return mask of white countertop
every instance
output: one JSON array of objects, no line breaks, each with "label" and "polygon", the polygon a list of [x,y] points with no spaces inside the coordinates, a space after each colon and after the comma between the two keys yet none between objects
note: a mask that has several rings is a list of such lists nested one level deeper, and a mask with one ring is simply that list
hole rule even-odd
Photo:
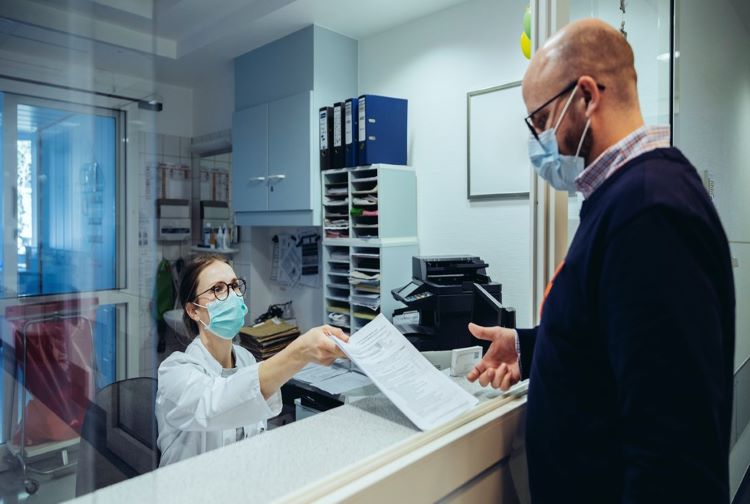
[{"label": "white countertop", "polygon": [[[419,430],[384,396],[372,385],[374,395],[204,454],[165,467],[73,500],[75,504],[153,502],[160,504],[194,502],[269,502],[312,483],[419,434]],[[460,378],[455,380],[483,401],[502,395],[495,391],[485,390]],[[510,412],[519,404],[505,406]]]}]

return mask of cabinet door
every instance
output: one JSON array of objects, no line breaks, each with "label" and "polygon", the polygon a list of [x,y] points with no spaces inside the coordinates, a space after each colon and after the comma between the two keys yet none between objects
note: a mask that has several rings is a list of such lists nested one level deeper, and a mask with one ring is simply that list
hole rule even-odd
[{"label": "cabinet door", "polygon": [[308,91],[269,104],[269,138],[268,142],[269,210],[273,211],[284,210],[309,210],[311,206],[311,150],[313,143],[311,136],[312,104],[312,92]]},{"label": "cabinet door", "polygon": [[258,106],[238,111],[233,114],[232,139],[232,206],[235,211],[264,211],[268,209],[268,105],[264,104]]}]

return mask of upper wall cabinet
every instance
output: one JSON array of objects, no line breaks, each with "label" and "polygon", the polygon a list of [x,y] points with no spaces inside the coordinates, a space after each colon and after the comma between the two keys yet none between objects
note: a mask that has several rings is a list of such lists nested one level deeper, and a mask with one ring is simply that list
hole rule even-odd
[{"label": "upper wall cabinet", "polygon": [[312,204],[310,183],[311,163],[310,138],[313,133],[312,122],[312,92],[308,91],[286,98],[235,112],[233,120],[233,157],[242,161],[233,163],[233,206],[237,212],[300,211],[310,209]]},{"label": "upper wall cabinet", "polygon": [[232,134],[233,156],[236,161],[232,164],[232,206],[236,212],[268,211],[268,105],[263,104],[233,113]]},{"label": "upper wall cabinet", "polygon": [[321,107],[357,95],[357,41],[316,26],[311,26],[237,58],[235,62],[235,110],[233,120],[233,151],[232,200],[236,223],[240,225],[285,226],[320,225],[320,176],[318,158],[316,111]]}]

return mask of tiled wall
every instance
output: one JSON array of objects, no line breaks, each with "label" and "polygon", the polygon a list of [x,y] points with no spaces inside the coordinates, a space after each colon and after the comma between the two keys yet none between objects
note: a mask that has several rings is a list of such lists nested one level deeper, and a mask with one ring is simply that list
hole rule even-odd
[{"label": "tiled wall", "polygon": [[230,198],[231,194],[230,189],[229,182],[231,163],[231,153],[226,153],[199,159],[199,171],[200,181],[199,188],[200,192],[198,195],[200,200],[211,200],[226,201],[231,204]]},{"label": "tiled wall", "polygon": [[[157,241],[156,200],[162,196],[190,198],[194,191],[195,179],[190,150],[190,138],[141,132],[139,136],[139,153],[138,168],[140,174],[139,185],[139,293],[141,357],[140,362],[141,374],[154,376],[157,362],[156,347],[158,338],[154,316],[154,293],[157,267],[162,258],[173,261],[181,257],[185,258],[189,256],[191,243],[187,241],[173,244]],[[175,167],[177,172],[184,166],[188,171],[188,177],[177,185],[168,183],[167,187],[161,188],[159,164],[168,168]]]}]

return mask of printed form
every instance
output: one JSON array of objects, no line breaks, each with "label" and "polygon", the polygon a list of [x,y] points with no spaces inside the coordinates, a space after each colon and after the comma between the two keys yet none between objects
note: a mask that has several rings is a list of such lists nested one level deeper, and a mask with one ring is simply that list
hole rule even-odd
[{"label": "printed form", "polygon": [[371,322],[351,336],[348,344],[332,336],[333,340],[342,350],[411,421],[421,430],[428,430],[450,421],[470,409],[478,403],[478,399],[464,390],[432,365],[381,313]]}]

